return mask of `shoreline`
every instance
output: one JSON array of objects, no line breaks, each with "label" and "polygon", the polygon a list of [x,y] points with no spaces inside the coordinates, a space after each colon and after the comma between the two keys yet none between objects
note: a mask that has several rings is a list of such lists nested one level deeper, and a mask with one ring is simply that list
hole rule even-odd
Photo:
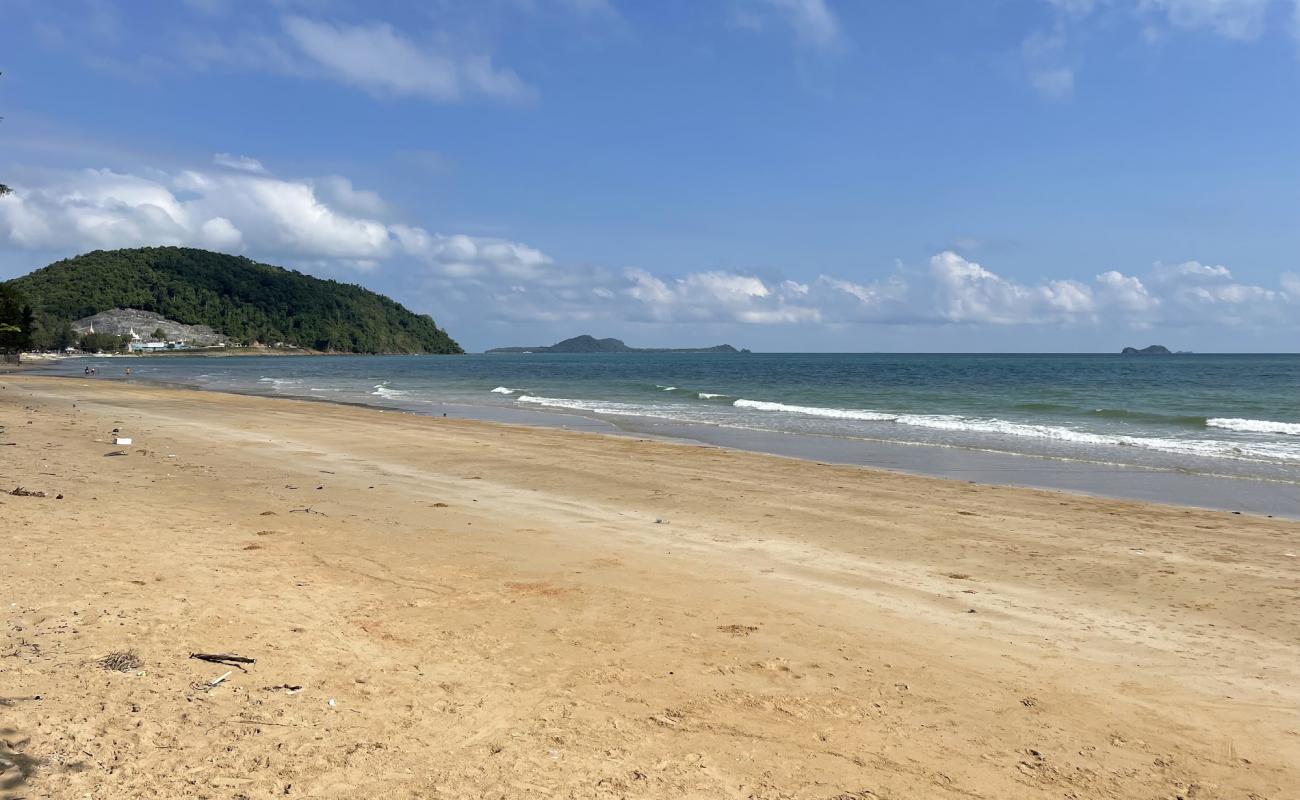
[{"label": "shoreline", "polygon": [[[935,443],[897,441],[805,433],[800,434],[630,416],[613,419],[565,410],[429,401],[428,408],[379,403],[364,403],[307,395],[283,395],[207,387],[181,382],[129,380],[107,375],[95,379],[278,400],[283,399],[377,409],[420,416],[443,416],[532,427],[582,430],[629,436],[651,436],[668,440],[823,463],[991,485],[1059,491],[1078,496],[1119,499],[1300,520],[1300,482],[1257,476],[1247,476],[976,448]],[[47,376],[78,379],[83,376]]]},{"label": "shoreline", "polygon": [[[225,796],[402,797],[521,796],[798,798],[861,797],[1012,798],[1295,795],[1300,786],[1300,609],[1294,602],[1300,525],[1288,521],[920,477],[628,436],[488,424],[333,404],[27,375],[0,380],[0,486],[47,493],[45,497],[0,495],[3,529],[0,725],[21,748],[28,796]],[[257,659],[243,671],[188,659],[189,652],[230,652]],[[129,674],[100,668],[99,658],[128,651],[142,662]]]}]

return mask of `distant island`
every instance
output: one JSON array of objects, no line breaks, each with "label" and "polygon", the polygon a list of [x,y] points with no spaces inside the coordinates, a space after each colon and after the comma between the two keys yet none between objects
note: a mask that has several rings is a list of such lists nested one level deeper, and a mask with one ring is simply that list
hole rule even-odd
[{"label": "distant island", "polygon": [[548,346],[524,347],[504,347],[490,349],[484,352],[491,354],[518,353],[704,353],[748,353],[748,350],[739,350],[728,344],[699,348],[634,348],[615,338],[598,339],[589,335],[579,335]]},{"label": "distant island", "polygon": [[1132,347],[1124,347],[1120,354],[1129,355],[1171,355],[1173,354],[1167,347],[1160,345],[1152,345],[1140,349]]},{"label": "distant island", "polygon": [[23,344],[31,349],[118,352],[221,346],[238,347],[260,345],[282,350],[372,354],[461,353],[463,349],[428,316],[415,314],[393,300],[355,285],[326,280],[241,257],[194,248],[147,247],[93,252],[62,260],[0,285],[31,309]]}]

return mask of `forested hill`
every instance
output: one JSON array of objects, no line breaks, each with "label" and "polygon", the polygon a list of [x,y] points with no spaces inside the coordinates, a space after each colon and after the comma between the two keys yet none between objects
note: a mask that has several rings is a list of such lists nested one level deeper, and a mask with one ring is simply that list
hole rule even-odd
[{"label": "forested hill", "polygon": [[363,353],[461,353],[461,347],[428,316],[414,314],[391,299],[357,286],[321,279],[236,256],[190,248],[156,247],[92,252],[55,263],[9,282],[32,306],[36,317],[35,346],[48,346],[69,322],[114,308],[132,308],[154,312],[181,323],[210,326],[236,342],[281,342],[323,351]]}]

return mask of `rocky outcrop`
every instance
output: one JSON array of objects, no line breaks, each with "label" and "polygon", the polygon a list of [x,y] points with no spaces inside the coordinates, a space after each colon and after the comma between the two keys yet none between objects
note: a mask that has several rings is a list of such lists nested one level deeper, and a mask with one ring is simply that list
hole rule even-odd
[{"label": "rocky outcrop", "polygon": [[204,325],[189,325],[170,320],[156,313],[135,309],[110,309],[72,323],[73,330],[79,334],[98,333],[122,336],[129,336],[133,333],[142,340],[153,340],[155,331],[161,330],[165,334],[164,339],[168,341],[182,341],[192,346],[210,346],[225,342],[225,336]]}]

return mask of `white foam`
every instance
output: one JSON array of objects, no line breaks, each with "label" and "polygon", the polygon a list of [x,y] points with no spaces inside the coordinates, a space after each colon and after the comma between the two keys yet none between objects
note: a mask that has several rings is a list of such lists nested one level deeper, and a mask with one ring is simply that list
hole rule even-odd
[{"label": "white foam", "polygon": [[713,393],[701,392],[697,395],[699,399],[709,400],[707,399],[715,399],[720,398],[726,396],[722,394]]},{"label": "white foam", "polygon": [[[516,398],[518,402],[539,405],[547,407],[584,411],[601,414],[653,417],[671,419],[680,419],[681,415],[670,413],[675,406],[649,406],[611,401],[600,401],[542,397],[524,394]],[[670,411],[665,415],[664,411]]]},{"label": "white foam", "polygon": [[734,401],[732,405],[739,408],[745,408],[765,411],[795,413],[804,415],[847,420],[892,422],[898,419],[897,415],[865,410],[840,409],[804,406],[762,401],[750,400],[742,398]]},{"label": "white foam", "polygon": [[737,407],[766,411],[792,413],[825,418],[874,422],[886,422],[936,430],[989,434],[1051,440],[1086,445],[1137,447],[1162,452],[1209,457],[1258,460],[1300,461],[1300,447],[1287,443],[1232,442],[1209,439],[1183,439],[1129,436],[1093,433],[1056,426],[1019,423],[992,418],[973,418],[944,415],[892,414],[868,410],[840,409],[804,406],[740,399],[732,404]]},{"label": "white foam", "polygon": [[1278,434],[1300,436],[1300,423],[1291,423],[1263,420],[1258,420],[1239,418],[1211,418],[1206,421],[1206,426],[1242,432]]},{"label": "white foam", "polygon": [[[1014,422],[993,418],[975,418],[952,415],[896,414],[864,409],[843,409],[807,406],[743,399],[737,399],[730,404],[738,409],[789,414],[845,421],[895,424],[934,430],[1049,440],[1086,446],[1131,447],[1181,455],[1242,460],[1300,463],[1300,442],[1238,442],[1207,439],[1158,438],[1096,433],[1055,426]],[[646,405],[612,401],[541,397],[523,394],[515,399],[521,403],[599,414],[648,417],[683,421],[745,426],[745,419],[725,420],[700,416],[702,408],[685,404],[659,404]]]},{"label": "white foam", "polygon": [[656,386],[665,392],[676,391],[678,388],[674,386]]},{"label": "white foam", "polygon": [[258,379],[258,383],[267,383],[271,384],[271,389],[278,392],[281,388],[297,386],[301,384],[301,380],[283,379],[268,377],[262,377]]},{"label": "white foam", "polygon": [[515,390],[503,386],[499,386],[491,390],[491,393],[494,393],[506,395],[513,394]]},{"label": "white foam", "polygon": [[408,393],[404,391],[392,389],[388,387],[387,382],[373,386],[373,390],[370,394],[390,399],[406,396]]}]

